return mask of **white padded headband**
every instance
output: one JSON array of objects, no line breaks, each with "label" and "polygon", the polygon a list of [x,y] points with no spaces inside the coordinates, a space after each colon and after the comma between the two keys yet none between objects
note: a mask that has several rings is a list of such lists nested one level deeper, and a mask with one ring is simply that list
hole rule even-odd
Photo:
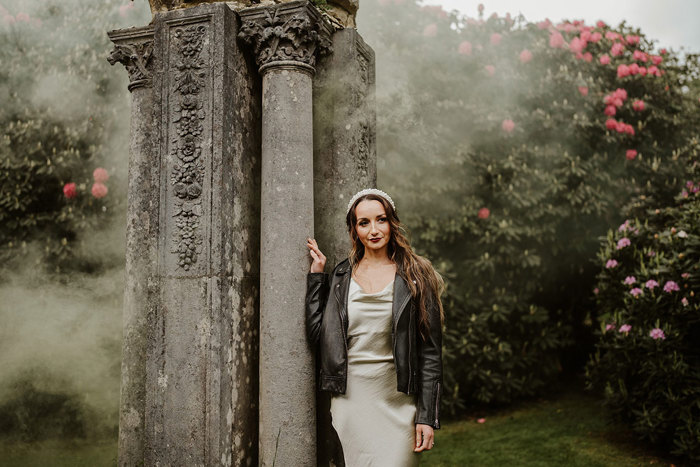
[{"label": "white padded headband", "polygon": [[380,196],[387,200],[391,205],[394,210],[396,210],[395,205],[393,201],[389,195],[383,191],[374,188],[365,189],[360,191],[353,196],[349,202],[346,211],[346,216],[350,210],[355,201],[364,195],[373,194]]}]

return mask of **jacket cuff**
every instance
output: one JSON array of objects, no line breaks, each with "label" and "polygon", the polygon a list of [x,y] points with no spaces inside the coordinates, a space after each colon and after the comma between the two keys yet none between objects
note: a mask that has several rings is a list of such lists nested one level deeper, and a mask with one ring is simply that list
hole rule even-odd
[{"label": "jacket cuff", "polygon": [[440,429],[439,415],[440,411],[439,409],[442,387],[442,383],[438,380],[426,381],[420,384],[420,392],[417,398],[417,408],[415,424],[423,424],[431,426],[434,429]]}]

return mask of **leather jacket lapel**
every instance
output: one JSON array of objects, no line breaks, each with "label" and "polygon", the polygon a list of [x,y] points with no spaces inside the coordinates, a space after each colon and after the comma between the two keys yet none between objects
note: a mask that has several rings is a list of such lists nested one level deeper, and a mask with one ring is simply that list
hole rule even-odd
[{"label": "leather jacket lapel", "polygon": [[395,279],[393,296],[392,311],[394,329],[396,327],[402,313],[406,306],[411,296],[410,290],[405,280],[398,272]]}]

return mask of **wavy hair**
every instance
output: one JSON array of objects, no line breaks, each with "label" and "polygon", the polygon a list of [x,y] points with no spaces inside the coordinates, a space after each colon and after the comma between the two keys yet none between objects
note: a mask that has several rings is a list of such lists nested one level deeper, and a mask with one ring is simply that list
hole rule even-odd
[{"label": "wavy hair", "polygon": [[441,325],[444,321],[444,311],[440,297],[445,288],[443,278],[434,268],[429,260],[415,253],[409,242],[404,228],[391,204],[384,197],[374,194],[368,194],[357,199],[351,207],[346,217],[346,222],[351,241],[351,249],[349,255],[350,264],[354,273],[365,252],[365,248],[356,231],[357,218],[355,211],[358,204],[364,200],[375,200],[380,202],[384,207],[390,227],[390,239],[388,245],[388,254],[390,259],[396,263],[398,272],[405,280],[410,289],[411,294],[418,304],[419,327],[421,335],[425,341],[429,332],[428,308],[431,297],[437,301]]}]

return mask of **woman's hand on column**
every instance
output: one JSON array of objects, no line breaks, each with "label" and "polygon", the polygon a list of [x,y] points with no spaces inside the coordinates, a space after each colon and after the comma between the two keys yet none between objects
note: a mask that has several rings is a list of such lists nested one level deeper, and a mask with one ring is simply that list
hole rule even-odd
[{"label": "woman's hand on column", "polygon": [[434,445],[434,432],[433,428],[429,425],[421,424],[416,424],[415,429],[415,445],[414,452],[419,452],[432,449]]},{"label": "woman's hand on column", "polygon": [[307,247],[309,248],[309,252],[313,261],[310,267],[310,273],[320,273],[324,272],[326,258],[323,254],[318,247],[316,240],[311,238],[307,238]]}]

